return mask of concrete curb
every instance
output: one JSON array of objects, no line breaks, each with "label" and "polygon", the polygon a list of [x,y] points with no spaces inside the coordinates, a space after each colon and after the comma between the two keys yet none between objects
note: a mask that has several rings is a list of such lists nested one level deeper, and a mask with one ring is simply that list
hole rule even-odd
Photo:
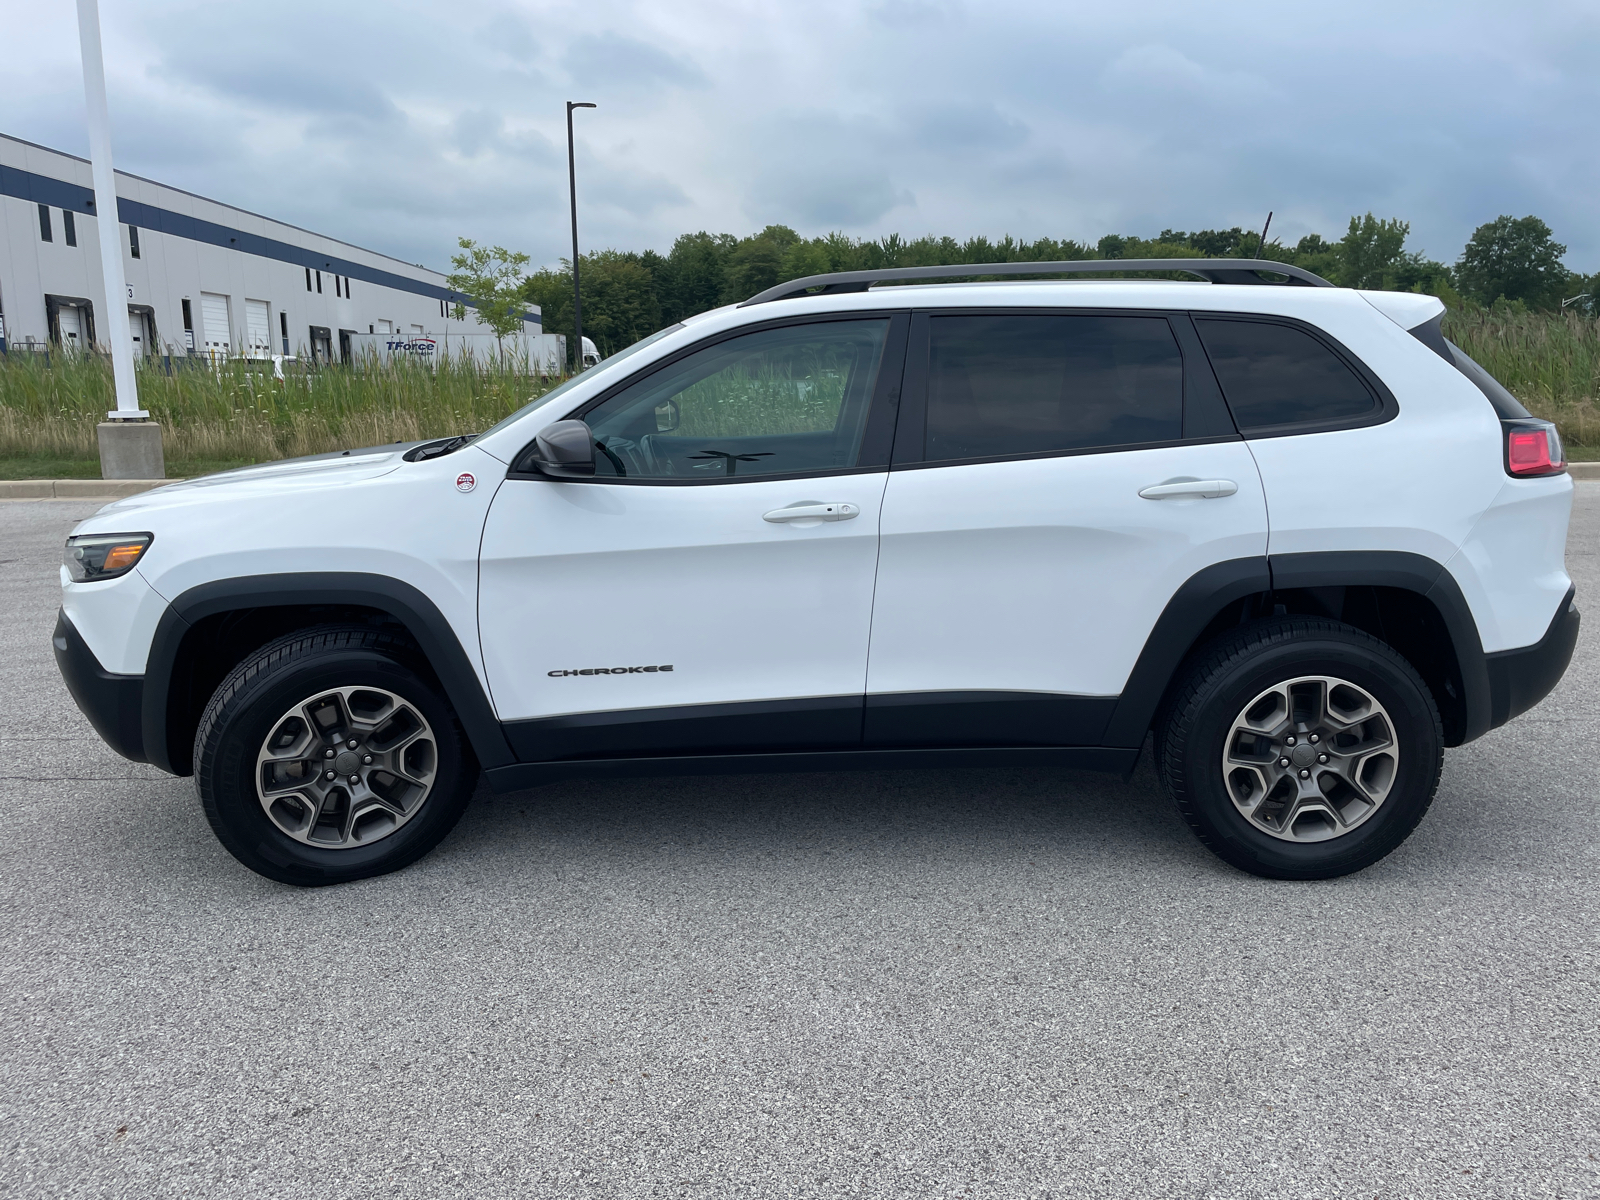
[{"label": "concrete curb", "polygon": [[177,480],[160,479],[149,480],[40,479],[36,480],[0,480],[0,500],[35,499],[118,499],[144,492]]},{"label": "concrete curb", "polygon": [[1568,471],[1575,481],[1600,481],[1600,461],[1569,463]]}]

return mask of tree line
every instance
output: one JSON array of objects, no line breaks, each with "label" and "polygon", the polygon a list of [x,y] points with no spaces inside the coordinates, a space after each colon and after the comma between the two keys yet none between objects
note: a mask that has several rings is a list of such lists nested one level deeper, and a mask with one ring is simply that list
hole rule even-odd
[{"label": "tree line", "polygon": [[[1377,218],[1371,213],[1351,218],[1345,234],[1335,242],[1311,233],[1290,246],[1239,227],[1190,231],[1166,229],[1153,238],[1109,234],[1093,244],[1045,237],[1035,240],[942,237],[857,239],[838,233],[807,239],[785,225],[772,225],[747,237],[702,232],[680,235],[667,254],[609,249],[581,256],[584,334],[594,340],[603,355],[613,353],[682,318],[746,298],[780,282],[825,272],[903,267],[1011,262],[1203,257],[1256,257],[1301,266],[1341,286],[1423,292],[1441,297],[1451,307],[1543,312],[1560,309],[1564,300],[1594,314],[1600,277],[1575,274],[1561,263],[1566,250],[1540,218],[1502,216],[1477,228],[1455,263],[1447,264],[1405,249],[1410,224],[1402,220]],[[520,279],[509,298],[540,305],[545,330],[568,331],[573,327],[573,291],[570,259],[555,268],[544,268]]]}]

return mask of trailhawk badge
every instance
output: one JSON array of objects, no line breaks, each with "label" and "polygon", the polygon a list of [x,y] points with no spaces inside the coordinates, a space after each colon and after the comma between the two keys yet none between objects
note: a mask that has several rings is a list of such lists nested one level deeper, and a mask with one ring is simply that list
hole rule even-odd
[{"label": "trailhawk badge", "polygon": [[456,479],[455,484],[457,490],[464,493],[472,491],[476,485],[476,481],[474,475],[463,471]]}]

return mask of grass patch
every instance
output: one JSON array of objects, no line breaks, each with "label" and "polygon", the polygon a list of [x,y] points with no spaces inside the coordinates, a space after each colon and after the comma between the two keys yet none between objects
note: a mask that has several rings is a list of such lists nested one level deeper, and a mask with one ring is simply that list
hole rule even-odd
[{"label": "grass patch", "polygon": [[[370,360],[355,367],[336,366],[276,379],[260,365],[234,361],[220,366],[176,364],[171,375],[156,365],[141,364],[137,372],[140,402],[162,426],[168,476],[187,477],[210,470],[344,449],[482,431],[559,381],[528,376],[514,364],[479,363],[466,358],[442,361],[435,369],[407,362],[386,365]],[[0,360],[0,460],[29,471],[58,470],[57,477],[99,476],[96,426],[114,404],[114,386],[108,360],[98,355],[35,354],[13,353]]]},{"label": "grass patch", "polygon": [[1600,320],[1575,314],[1507,314],[1450,312],[1443,323],[1443,332],[1511,391],[1535,415],[1555,422],[1573,461],[1591,461],[1600,444]]},{"label": "grass patch", "polygon": [[[187,477],[257,462],[351,448],[481,431],[560,381],[529,376],[519,365],[458,358],[429,367],[402,361],[387,366],[370,359],[351,367],[326,367],[276,379],[260,364],[176,365],[171,373],[143,363],[138,370],[141,403],[161,423],[169,477]],[[1557,423],[1573,462],[1600,459],[1600,320],[1575,314],[1505,314],[1451,311],[1443,324],[1446,334],[1506,385],[1533,413]],[[11,478],[98,478],[97,424],[114,402],[109,362],[95,355],[13,353],[0,358],[0,476]],[[686,427],[703,420],[715,425],[713,404],[703,414],[684,412]]]},{"label": "grass patch", "polygon": [[[0,456],[0,479],[14,480],[31,479],[98,479],[102,477],[99,458],[65,458],[49,456]],[[251,460],[204,460],[167,458],[166,463],[166,478],[185,479],[251,465]]]}]

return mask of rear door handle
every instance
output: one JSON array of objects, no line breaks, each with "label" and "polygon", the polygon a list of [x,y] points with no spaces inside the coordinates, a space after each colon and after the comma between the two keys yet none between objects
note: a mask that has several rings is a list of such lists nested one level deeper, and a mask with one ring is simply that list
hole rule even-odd
[{"label": "rear door handle", "polygon": [[859,506],[848,503],[822,503],[804,502],[766,512],[763,517],[766,522],[778,523],[805,520],[840,521],[856,517],[860,511]]},{"label": "rear door handle", "polygon": [[1138,494],[1143,498],[1154,500],[1185,498],[1218,498],[1234,495],[1238,490],[1237,484],[1231,480],[1215,479],[1206,480],[1188,479],[1175,479],[1141,489]]}]

